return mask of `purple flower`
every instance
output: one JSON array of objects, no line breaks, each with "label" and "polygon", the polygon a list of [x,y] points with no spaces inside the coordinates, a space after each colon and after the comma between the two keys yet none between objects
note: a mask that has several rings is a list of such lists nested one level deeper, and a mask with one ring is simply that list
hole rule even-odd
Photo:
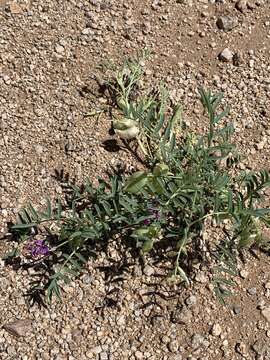
[{"label": "purple flower", "polygon": [[161,216],[160,211],[158,209],[150,208],[149,210],[149,214],[152,215],[155,220],[160,220]]},{"label": "purple flower", "polygon": [[151,220],[149,219],[145,219],[143,222],[144,225],[149,225],[151,222]]},{"label": "purple flower", "polygon": [[151,222],[160,220],[161,218],[161,213],[158,209],[153,207],[156,204],[152,203],[151,204],[152,207],[147,208],[149,209],[147,209],[149,217],[148,219],[143,220],[143,224],[146,225],[152,224],[151,223]]},{"label": "purple flower", "polygon": [[32,257],[45,256],[49,255],[50,251],[48,246],[46,245],[44,240],[34,240],[34,241],[28,244],[27,248],[30,253]]}]

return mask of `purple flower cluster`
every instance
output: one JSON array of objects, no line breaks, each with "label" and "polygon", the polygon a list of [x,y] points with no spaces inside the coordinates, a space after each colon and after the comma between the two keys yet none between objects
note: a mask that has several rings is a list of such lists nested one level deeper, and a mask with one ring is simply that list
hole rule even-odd
[{"label": "purple flower cluster", "polygon": [[46,245],[44,240],[34,240],[34,241],[29,243],[27,247],[27,249],[31,255],[32,257],[45,256],[49,255],[50,251],[48,246]]},{"label": "purple flower cluster", "polygon": [[161,217],[160,210],[152,208],[149,209],[149,214],[152,215],[153,219],[158,220],[160,220]]},{"label": "purple flower cluster", "polygon": [[159,209],[153,207],[154,204],[152,204],[152,206],[148,208],[148,214],[150,215],[148,219],[146,219],[143,221],[144,225],[149,225],[151,222],[156,220],[156,221],[160,220],[161,216],[161,214],[160,210],[157,210]]}]

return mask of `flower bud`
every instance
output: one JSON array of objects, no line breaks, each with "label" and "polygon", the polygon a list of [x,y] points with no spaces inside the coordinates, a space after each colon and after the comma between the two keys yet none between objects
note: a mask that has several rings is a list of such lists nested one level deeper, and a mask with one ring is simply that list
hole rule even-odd
[{"label": "flower bud", "polygon": [[153,174],[156,176],[166,175],[169,171],[169,167],[165,164],[164,163],[160,163],[156,165],[153,170]]}]

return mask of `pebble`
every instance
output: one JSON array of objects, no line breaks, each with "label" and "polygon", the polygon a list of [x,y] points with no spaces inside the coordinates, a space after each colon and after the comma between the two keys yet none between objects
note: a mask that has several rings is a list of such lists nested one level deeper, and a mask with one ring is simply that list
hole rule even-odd
[{"label": "pebble", "polygon": [[261,310],[261,313],[264,318],[265,318],[268,323],[270,323],[270,306],[268,307],[267,307]]},{"label": "pebble", "polygon": [[35,150],[38,155],[42,155],[43,151],[44,151],[43,146],[39,145],[36,145],[35,148]]},{"label": "pebble", "polygon": [[242,12],[243,14],[247,9],[247,1],[245,0],[238,0],[235,5],[236,9]]},{"label": "pebble", "polygon": [[263,339],[258,339],[252,346],[252,350],[258,355],[263,356],[265,360],[269,359],[270,353],[270,348],[269,343],[268,343]]},{"label": "pebble", "polygon": [[222,333],[222,329],[220,325],[221,324],[215,323],[217,324],[214,324],[211,330],[211,334],[216,337],[220,336]]},{"label": "pebble", "polygon": [[237,19],[233,17],[229,16],[222,16],[218,18],[217,23],[218,28],[227,32],[228,31],[230,31],[237,26]]},{"label": "pebble", "polygon": [[184,306],[180,309],[176,309],[172,312],[171,317],[171,321],[174,323],[182,324],[186,324],[190,323],[190,322],[192,318],[192,313],[189,309]]},{"label": "pebble", "polygon": [[190,295],[185,301],[186,305],[188,306],[192,306],[196,304],[197,302],[197,297],[193,295]]},{"label": "pebble", "polygon": [[228,62],[232,61],[233,57],[233,53],[229,48],[226,48],[219,54],[219,58],[221,61]]},{"label": "pebble", "polygon": [[59,54],[61,54],[65,52],[65,50],[64,46],[60,45],[61,44],[56,44],[55,49],[55,51]]},{"label": "pebble", "polygon": [[247,347],[245,343],[241,342],[237,343],[235,347],[235,351],[239,354],[245,357],[247,356]]},{"label": "pebble", "polygon": [[196,274],[195,279],[196,281],[200,283],[204,283],[208,282],[208,277],[202,272],[200,272]]},{"label": "pebble", "polygon": [[28,335],[32,330],[32,320],[26,319],[20,319],[22,320],[18,320],[5,324],[3,327],[4,329],[11,334],[17,337],[24,337]]},{"label": "pebble", "polygon": [[179,345],[178,341],[176,340],[172,340],[174,341],[169,342],[168,347],[169,351],[174,353],[178,351]]},{"label": "pebble", "polygon": [[12,1],[9,6],[11,14],[18,15],[23,13],[23,8],[16,2],[18,1]]},{"label": "pebble", "polygon": [[197,349],[202,346],[204,347],[208,347],[209,346],[209,342],[200,334],[193,334],[191,341],[191,345],[193,349]]},{"label": "pebble", "polygon": [[101,346],[97,346],[91,349],[92,353],[96,354],[100,354],[102,351],[102,347]]},{"label": "pebble", "polygon": [[235,315],[239,315],[241,312],[241,307],[237,305],[234,305],[233,307],[233,311]]},{"label": "pebble", "polygon": [[136,351],[134,355],[136,359],[137,360],[143,360],[144,358],[144,354],[140,351]]},{"label": "pebble", "polygon": [[254,287],[247,289],[248,294],[251,295],[255,295],[257,293],[257,289]]},{"label": "pebble", "polygon": [[240,276],[244,279],[248,277],[249,273],[247,270],[241,270],[240,272]]},{"label": "pebble", "polygon": [[147,276],[152,276],[155,272],[155,270],[150,265],[146,265],[143,270],[143,273]]},{"label": "pebble", "polygon": [[261,141],[261,142],[255,144],[254,146],[256,150],[263,150],[265,146],[265,141]]},{"label": "pebble", "polygon": [[109,358],[108,354],[105,352],[101,352],[99,355],[99,360],[108,360]]}]

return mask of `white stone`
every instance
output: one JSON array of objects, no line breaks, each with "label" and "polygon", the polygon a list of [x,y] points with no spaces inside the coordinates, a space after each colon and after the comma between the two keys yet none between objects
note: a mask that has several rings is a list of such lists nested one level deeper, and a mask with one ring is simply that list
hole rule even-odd
[{"label": "white stone", "polygon": [[220,336],[222,332],[222,330],[221,326],[217,323],[215,324],[214,324],[211,330],[211,334],[216,337]]},{"label": "white stone", "polygon": [[220,60],[225,61],[223,62],[228,62],[232,61],[233,57],[233,53],[229,48],[225,48],[220,54],[219,56]]},{"label": "white stone", "polygon": [[262,316],[266,319],[266,321],[270,323],[270,306],[266,308],[264,308],[261,312]]}]

